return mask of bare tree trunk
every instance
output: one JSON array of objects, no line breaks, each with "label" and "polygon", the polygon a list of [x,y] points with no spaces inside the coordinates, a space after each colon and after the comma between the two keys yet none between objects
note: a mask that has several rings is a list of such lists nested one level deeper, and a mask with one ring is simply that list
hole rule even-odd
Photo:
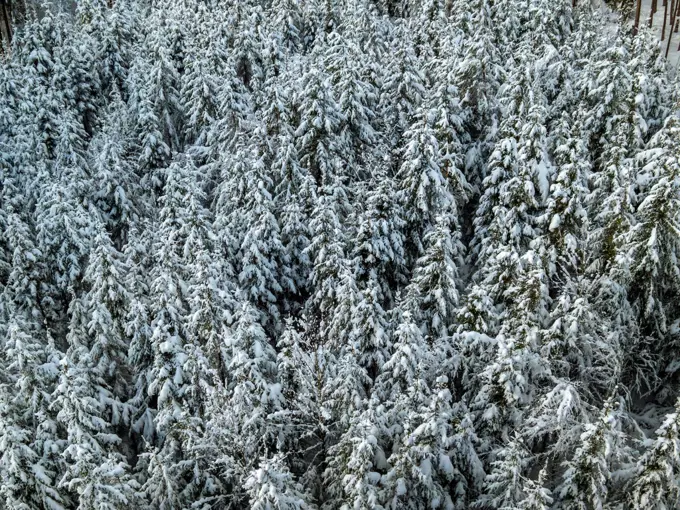
[{"label": "bare tree trunk", "polygon": [[680,4],[680,0],[673,0],[671,4],[671,30],[669,33],[668,41],[665,53],[665,57],[668,57],[672,39],[673,35],[673,32],[677,31],[676,19],[678,7],[678,4]]},{"label": "bare tree trunk", "polygon": [[675,6],[675,0],[670,0],[669,17],[669,31],[672,31],[673,27],[673,18]]},{"label": "bare tree trunk", "polygon": [[641,0],[636,0],[636,9],[635,13],[634,30],[634,34],[638,33],[640,19],[641,11]]},{"label": "bare tree trunk", "polygon": [[[680,14],[680,0],[676,0],[676,9],[674,18],[675,26],[675,33],[679,32],[678,31],[678,26],[680,23],[680,19],[677,18]],[[669,46],[670,44],[670,38],[672,37],[672,33],[669,37]],[[680,45],[679,43],[678,49],[680,52]],[[668,56],[668,50],[667,48],[667,52],[666,56]]]},{"label": "bare tree trunk", "polygon": [[10,0],[0,0],[0,15],[2,18],[2,27],[1,31],[8,46],[11,42],[12,38],[12,31],[11,20],[12,16],[11,5]]},{"label": "bare tree trunk", "polygon": [[648,22],[648,26],[651,28],[653,26],[653,22],[654,14],[656,13],[657,9],[657,0],[652,0],[650,11],[649,21]]},{"label": "bare tree trunk", "polygon": [[661,41],[665,40],[666,27],[668,15],[668,4],[667,0],[664,0],[663,4],[664,8],[664,16],[662,26]]}]

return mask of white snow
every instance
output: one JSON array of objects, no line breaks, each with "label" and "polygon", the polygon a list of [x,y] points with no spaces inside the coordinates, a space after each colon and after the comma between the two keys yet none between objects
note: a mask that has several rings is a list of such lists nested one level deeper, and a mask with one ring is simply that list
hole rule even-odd
[{"label": "white snow", "polygon": [[[658,35],[660,44],[662,45],[662,52],[665,53],[669,37],[671,38],[671,45],[669,51],[668,59],[672,66],[677,68],[680,55],[679,47],[680,43],[680,32],[676,33],[670,28],[670,0],[668,0],[668,10],[667,17],[668,21],[666,29],[665,39],[661,42],[661,37],[664,14],[663,0],[657,0],[657,12],[654,14],[652,27]],[[653,0],[642,0],[642,5],[640,19],[640,25],[647,25],[649,21]]]},{"label": "white snow", "polygon": [[[669,37],[671,38],[671,43],[668,54],[668,59],[672,67],[677,69],[680,58],[680,32],[674,33],[670,26],[670,0],[669,0],[667,19],[669,20],[667,24],[665,37],[663,41],[661,39],[662,28],[664,17],[664,13],[663,0],[657,0],[657,11],[654,15],[652,27],[658,35],[662,53],[665,54],[666,49]],[[649,20],[653,0],[642,0],[640,19],[640,26],[647,26]],[[603,16],[614,16],[606,5],[603,0],[592,0],[592,4],[602,11]],[[632,4],[636,0],[630,0]],[[633,9],[631,16],[635,14]]]}]

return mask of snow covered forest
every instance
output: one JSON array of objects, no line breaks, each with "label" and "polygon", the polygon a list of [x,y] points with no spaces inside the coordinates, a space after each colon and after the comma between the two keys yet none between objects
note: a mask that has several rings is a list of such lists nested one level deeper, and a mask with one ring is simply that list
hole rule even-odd
[{"label": "snow covered forest", "polygon": [[598,15],[586,1],[525,0],[78,0],[73,10],[46,3],[26,10],[0,60],[0,508],[9,510],[220,509],[287,510],[672,510],[680,507],[680,129],[677,83],[657,33]]}]

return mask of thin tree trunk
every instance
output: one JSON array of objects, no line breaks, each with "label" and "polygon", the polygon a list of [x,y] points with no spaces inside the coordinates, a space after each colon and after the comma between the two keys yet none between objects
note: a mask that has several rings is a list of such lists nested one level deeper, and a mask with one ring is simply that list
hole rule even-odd
[{"label": "thin tree trunk", "polygon": [[634,30],[634,34],[638,33],[640,19],[641,11],[641,0],[636,0],[636,9],[635,13]]},{"label": "thin tree trunk", "polygon": [[675,5],[675,0],[670,0],[669,17],[669,31],[672,31],[673,27],[673,21],[672,23],[674,13]]},{"label": "thin tree trunk", "polygon": [[672,31],[669,35],[668,41],[665,52],[665,57],[667,58],[669,54],[669,51],[672,38]]},{"label": "thin tree trunk", "polygon": [[8,0],[7,2],[0,0],[0,7],[3,20],[5,36],[7,40],[7,46],[11,43],[12,38],[11,15],[11,5]]},{"label": "thin tree trunk", "polygon": [[654,14],[656,13],[657,9],[657,0],[652,0],[650,11],[650,14],[648,24],[648,25],[650,29],[653,25]]},{"label": "thin tree trunk", "polygon": [[677,31],[676,20],[678,5],[680,1],[676,0],[673,0],[671,4],[671,30],[669,31],[669,35],[666,49],[665,53],[665,57],[668,57],[672,39],[674,31]]},{"label": "thin tree trunk", "polygon": [[664,16],[662,26],[661,41],[665,40],[666,27],[668,14],[668,4],[666,0],[664,0],[663,7],[664,5]]}]

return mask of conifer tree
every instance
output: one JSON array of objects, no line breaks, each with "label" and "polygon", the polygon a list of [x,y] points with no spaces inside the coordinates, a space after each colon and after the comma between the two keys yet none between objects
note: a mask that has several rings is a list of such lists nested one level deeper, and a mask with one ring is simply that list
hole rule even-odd
[{"label": "conifer tree", "polygon": [[307,169],[319,185],[331,185],[335,179],[344,175],[342,151],[346,148],[343,139],[339,134],[340,128],[344,121],[344,117],[334,93],[330,77],[322,70],[311,65],[302,78],[303,86],[297,108],[297,115],[299,122],[295,131],[295,137],[299,160],[303,167]]},{"label": "conifer tree", "polygon": [[409,414],[406,419],[404,439],[398,450],[390,458],[391,468],[384,477],[385,502],[393,508],[423,509],[428,508],[454,508],[453,502],[446,488],[456,475],[448,453],[452,435],[450,422],[451,418],[451,394],[446,387],[447,377],[438,377],[430,402]]},{"label": "conifer tree", "polygon": [[379,428],[375,422],[375,412],[369,408],[362,413],[353,417],[351,425],[331,450],[331,458],[328,468],[324,474],[327,481],[327,506],[345,509],[356,508],[370,508],[381,509],[379,484],[382,470],[386,464],[385,455],[378,441],[380,435]]},{"label": "conifer tree", "polygon": [[[124,319],[128,298],[124,285],[125,268],[121,260],[121,254],[114,249],[106,232],[100,232],[95,239],[95,243],[84,277],[90,288],[85,297],[85,312],[87,319],[87,331],[89,342],[91,368],[96,375],[106,382],[117,398],[122,400],[128,392],[124,382],[128,377],[129,369],[127,358],[128,347],[124,334]],[[112,411],[113,423],[117,424],[119,420],[127,423],[129,416],[119,416],[127,413],[114,407]]]},{"label": "conifer tree", "polygon": [[114,431],[115,422],[108,417],[105,403],[112,397],[102,377],[92,369],[97,356],[97,347],[80,340],[85,330],[86,312],[76,299],[70,306],[71,321],[69,335],[70,347],[61,363],[61,372],[51,405],[57,413],[57,421],[66,431],[66,446],[63,454],[66,460],[66,469],[58,484],[73,494],[79,503],[79,508],[105,508],[114,504],[125,504],[134,500],[136,483],[129,475],[129,466],[117,449],[122,440]]},{"label": "conifer tree", "polygon": [[540,220],[543,225],[544,237],[537,241],[537,251],[546,256],[550,264],[548,270],[551,276],[557,272],[566,275],[573,275],[582,262],[584,245],[586,237],[587,217],[585,202],[588,191],[587,184],[590,173],[590,166],[585,145],[577,126],[573,126],[573,121],[567,114],[563,114],[556,128],[554,156],[556,167],[555,176],[551,183],[546,205],[546,213]]},{"label": "conifer tree", "polygon": [[566,470],[563,475],[563,480],[557,490],[563,508],[570,509],[576,509],[592,507],[601,507],[607,504],[609,492],[613,485],[612,472],[616,469],[617,463],[626,463],[626,447],[622,443],[622,439],[620,411],[616,409],[613,399],[609,399],[594,423],[587,424],[581,438],[581,444],[576,450],[572,459],[565,463]]},{"label": "conifer tree", "polygon": [[459,304],[459,285],[458,268],[462,263],[462,244],[459,240],[459,235],[451,234],[446,215],[438,218],[435,227],[423,237],[426,247],[424,255],[416,261],[416,266],[410,283],[406,290],[406,304],[421,323],[421,327],[434,339],[445,336],[454,321],[454,316]]},{"label": "conifer tree", "polygon": [[426,93],[425,84],[425,77],[422,70],[422,65],[415,54],[411,39],[406,33],[405,27],[399,27],[400,36],[394,43],[388,53],[386,75],[384,79],[380,101],[382,114],[388,119],[387,125],[391,126],[388,133],[388,140],[391,147],[397,147],[403,134],[414,122],[417,109],[421,104]]},{"label": "conifer tree", "polygon": [[664,309],[664,303],[672,304],[677,275],[675,235],[677,231],[678,211],[677,195],[675,188],[677,181],[676,173],[679,168],[675,153],[678,133],[675,119],[671,117],[652,143],[660,149],[661,153],[652,164],[656,167],[653,171],[655,178],[655,183],[638,207],[637,214],[638,223],[633,227],[627,237],[623,250],[627,252],[628,263],[632,274],[631,299],[639,302],[640,311],[649,322],[649,326],[659,335],[665,335],[667,328],[667,313]]},{"label": "conifer tree", "polygon": [[271,459],[262,459],[260,467],[252,472],[245,482],[245,487],[250,497],[250,507],[256,510],[266,510],[270,509],[285,510],[303,510],[314,507],[307,502],[307,496],[302,492],[302,488],[295,483],[281,456],[277,456]]},{"label": "conifer tree", "polygon": [[496,459],[492,463],[492,468],[485,481],[484,493],[477,502],[481,508],[489,507],[501,509],[519,508],[524,499],[526,478],[524,474],[527,468],[529,453],[524,445],[517,438],[513,438],[506,447],[502,448],[496,455]]},{"label": "conifer tree", "polygon": [[397,175],[399,182],[399,197],[407,225],[407,237],[411,256],[418,256],[423,250],[420,240],[423,233],[434,226],[436,214],[445,214],[450,211],[453,205],[453,198],[447,182],[442,172],[442,160],[436,135],[426,112],[422,112],[422,118],[413,124],[410,130],[404,133],[406,143],[401,166]]},{"label": "conifer tree", "polygon": [[263,167],[265,163],[260,159],[253,163],[252,170],[245,175],[247,195],[244,211],[235,211],[241,216],[245,211],[247,215],[246,226],[239,252],[240,261],[238,279],[241,286],[250,300],[261,308],[267,328],[278,328],[280,312],[278,306],[279,297],[283,291],[282,281],[284,277],[281,270],[282,260],[285,255],[285,249],[280,238],[280,227],[274,215],[275,205],[271,192],[272,182]]},{"label": "conifer tree", "polygon": [[357,269],[357,279],[361,281],[372,280],[378,283],[382,295],[389,304],[394,300],[394,288],[400,283],[406,280],[405,236],[403,230],[405,226],[402,209],[392,199],[397,190],[395,180],[380,170],[370,181],[371,185],[365,200],[366,205],[359,216],[356,237],[353,243],[353,252]]},{"label": "conifer tree", "polygon": [[679,496],[675,473],[680,465],[678,461],[678,416],[677,411],[667,415],[662,425],[658,430],[656,439],[649,443],[645,451],[637,463],[637,472],[632,484],[633,509],[648,508],[656,510],[670,508],[676,504]]},{"label": "conifer tree", "polygon": [[252,305],[244,302],[237,312],[233,331],[227,343],[231,359],[228,386],[230,398],[229,407],[224,409],[226,422],[230,424],[230,433],[235,443],[229,446],[238,462],[245,466],[252,465],[258,455],[267,451],[268,446],[272,440],[270,428],[267,421],[267,416],[281,407],[280,387],[275,383],[276,365],[276,354],[269,342],[262,327],[258,321],[258,315]]},{"label": "conifer tree", "polygon": [[440,509],[587,510],[668,509],[678,507],[677,409],[680,318],[677,263],[678,137],[674,70],[660,50],[654,29],[628,33],[625,11],[620,19],[585,4],[542,0],[249,0],[241,1],[33,0],[12,5],[11,34],[0,58],[0,437],[0,508],[28,510],[161,509]]},{"label": "conifer tree", "polygon": [[102,215],[108,229],[112,232],[114,241],[118,243],[119,249],[125,240],[130,223],[135,220],[139,213],[139,207],[135,200],[139,193],[136,184],[137,177],[132,157],[132,141],[130,137],[128,116],[118,90],[114,89],[108,114],[103,121],[101,136],[93,140],[90,145],[93,176],[95,187],[94,200]]},{"label": "conifer tree", "polygon": [[343,37],[339,33],[335,32],[329,36],[327,54],[324,60],[325,67],[335,71],[330,78],[335,90],[338,101],[338,109],[342,116],[342,157],[351,170],[346,169],[345,174],[354,177],[362,174],[360,165],[372,156],[372,150],[377,143],[376,116],[378,97],[376,87],[364,77],[365,56],[357,46]]},{"label": "conifer tree", "polygon": [[487,129],[495,124],[497,117],[496,93],[505,73],[501,61],[499,47],[495,44],[491,6],[487,0],[476,0],[472,2],[454,2],[452,9],[455,24],[467,42],[461,47],[462,53],[457,70],[455,83],[461,94],[463,107],[466,112],[466,123],[472,131],[478,133],[480,142],[485,143],[484,138],[494,134]]},{"label": "conifer tree", "polygon": [[338,299],[335,290],[339,282],[341,270],[346,251],[346,242],[340,219],[346,211],[347,196],[343,185],[336,181],[337,186],[322,189],[313,212],[310,224],[312,235],[310,244],[306,250],[310,255],[313,267],[310,277],[313,290],[311,301],[321,314],[329,313]]},{"label": "conifer tree", "polygon": [[53,389],[56,383],[58,351],[41,337],[41,330],[16,311],[12,322],[8,325],[3,364],[6,371],[6,379],[1,387],[2,403],[0,410],[0,443],[4,449],[0,461],[0,472],[3,482],[0,493],[6,506],[18,508],[58,508],[67,503],[68,497],[58,488],[63,464],[56,452],[62,450],[63,444],[56,434],[55,413],[50,407]]}]

